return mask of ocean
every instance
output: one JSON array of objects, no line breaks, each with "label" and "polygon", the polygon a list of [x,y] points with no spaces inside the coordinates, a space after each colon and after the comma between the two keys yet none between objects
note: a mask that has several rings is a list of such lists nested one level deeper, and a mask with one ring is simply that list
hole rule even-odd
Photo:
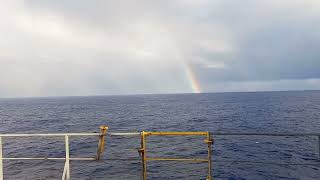
[{"label": "ocean", "polygon": [[[290,91],[286,92],[267,92],[221,93],[183,94],[157,95],[102,96],[82,97],[15,98],[6,98],[0,99],[0,133],[45,133],[84,132],[99,132],[99,125],[107,125],[110,132],[171,131],[204,131],[228,133],[320,133],[320,91]],[[265,179],[316,180],[320,179],[320,166],[317,137],[218,136],[214,137],[215,143],[213,147],[213,179],[219,179],[238,180],[243,179],[256,180]],[[132,180],[141,178],[141,162],[136,160],[121,160],[128,158],[140,158],[137,149],[141,146],[139,137],[108,137],[106,139],[106,151],[101,162],[89,161],[71,161],[71,179],[84,180],[99,179],[120,180],[124,179]],[[35,138],[4,138],[3,151],[5,157],[65,157],[63,138],[51,138],[37,137]],[[153,157],[206,157],[206,145],[203,138],[195,137],[150,137],[147,142],[148,156]],[[20,160],[4,160],[4,179],[34,180],[39,179],[61,179],[64,161]],[[207,164],[202,164],[179,162],[148,162],[148,179],[205,179],[207,172]],[[75,138],[70,138],[71,157],[95,157],[97,144],[97,138]],[[119,159],[118,161],[107,159]]]}]

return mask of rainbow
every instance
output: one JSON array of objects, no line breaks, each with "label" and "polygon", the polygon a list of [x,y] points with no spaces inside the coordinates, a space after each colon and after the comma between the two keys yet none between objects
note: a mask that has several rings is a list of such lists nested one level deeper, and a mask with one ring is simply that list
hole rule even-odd
[{"label": "rainbow", "polygon": [[185,64],[187,77],[190,83],[191,89],[192,87],[192,92],[195,93],[201,93],[201,89],[200,84],[197,79],[196,76],[196,74],[191,64],[189,63],[187,63]]}]

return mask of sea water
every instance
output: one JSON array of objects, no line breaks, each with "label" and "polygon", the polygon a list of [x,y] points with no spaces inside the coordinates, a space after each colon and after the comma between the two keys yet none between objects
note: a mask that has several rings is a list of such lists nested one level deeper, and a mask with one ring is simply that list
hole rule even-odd
[{"label": "sea water", "polygon": [[[74,97],[22,98],[0,99],[0,133],[45,133],[84,132],[99,132],[99,125],[108,125],[110,132],[171,131],[205,131],[229,133],[320,133],[320,91],[283,92],[222,93],[151,95]],[[320,179],[320,167],[317,137],[283,137],[237,136],[221,136],[214,137],[215,141],[213,148],[213,179],[303,179],[316,180]],[[122,160],[127,158],[132,159],[140,158],[137,150],[140,146],[140,137],[111,137],[107,136],[106,141],[106,150],[102,161],[71,161],[71,178],[76,179],[110,179],[115,180],[130,179],[141,179],[141,160]],[[187,157],[206,158],[206,145],[203,137],[148,137],[147,141],[148,157]],[[34,137],[36,138],[4,138],[3,151],[5,157],[65,157],[63,138]],[[38,179],[61,179],[64,163],[63,161],[21,160],[4,160],[4,173],[5,179],[33,180]],[[207,174],[207,164],[201,164],[181,162],[148,162],[148,179],[204,179]],[[97,138],[82,138],[70,137],[71,157],[95,157],[97,144]],[[116,161],[107,159],[120,159]]]}]

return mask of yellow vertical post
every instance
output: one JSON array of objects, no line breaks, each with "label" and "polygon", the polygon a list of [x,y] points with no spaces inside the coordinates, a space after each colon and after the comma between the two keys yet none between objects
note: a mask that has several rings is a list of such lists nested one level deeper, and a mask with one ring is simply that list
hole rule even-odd
[{"label": "yellow vertical post", "polygon": [[207,132],[207,137],[206,141],[208,148],[208,175],[207,180],[212,180],[212,173],[211,175],[212,167],[212,147],[213,141],[211,137],[209,132]]},{"label": "yellow vertical post", "polygon": [[99,141],[97,153],[96,160],[100,160],[102,152],[103,153],[105,149],[105,137],[107,133],[108,127],[104,125],[103,125],[101,126],[100,127],[100,132],[101,132]]},{"label": "yellow vertical post", "polygon": [[147,162],[146,151],[146,146],[145,133],[143,130],[141,133],[141,149],[140,147],[139,152],[142,158],[142,166],[143,170],[142,174],[143,180],[147,180],[147,165],[146,160]]}]

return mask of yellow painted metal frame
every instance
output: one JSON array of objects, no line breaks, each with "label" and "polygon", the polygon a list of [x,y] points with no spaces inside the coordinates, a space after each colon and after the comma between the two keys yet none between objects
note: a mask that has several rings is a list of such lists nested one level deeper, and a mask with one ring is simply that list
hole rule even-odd
[{"label": "yellow painted metal frame", "polygon": [[105,137],[107,133],[108,127],[104,125],[101,125],[100,127],[100,131],[101,131],[99,140],[97,153],[96,158],[97,161],[99,161],[103,152],[105,151]]},{"label": "yellow painted metal frame", "polygon": [[[211,137],[209,132],[148,132],[142,131],[140,135],[141,137],[141,149],[139,149],[139,152],[142,158],[143,173],[142,174],[143,180],[147,180],[147,161],[176,161],[197,162],[204,162],[208,163],[208,174],[206,179],[208,180],[212,180],[212,176],[211,172],[212,168],[212,159],[211,161],[212,153],[212,148],[213,140]],[[203,136],[207,138],[203,141],[207,144],[208,150],[208,154],[207,159],[187,158],[148,158],[146,152],[147,154],[146,147],[146,137],[148,136]]]}]

